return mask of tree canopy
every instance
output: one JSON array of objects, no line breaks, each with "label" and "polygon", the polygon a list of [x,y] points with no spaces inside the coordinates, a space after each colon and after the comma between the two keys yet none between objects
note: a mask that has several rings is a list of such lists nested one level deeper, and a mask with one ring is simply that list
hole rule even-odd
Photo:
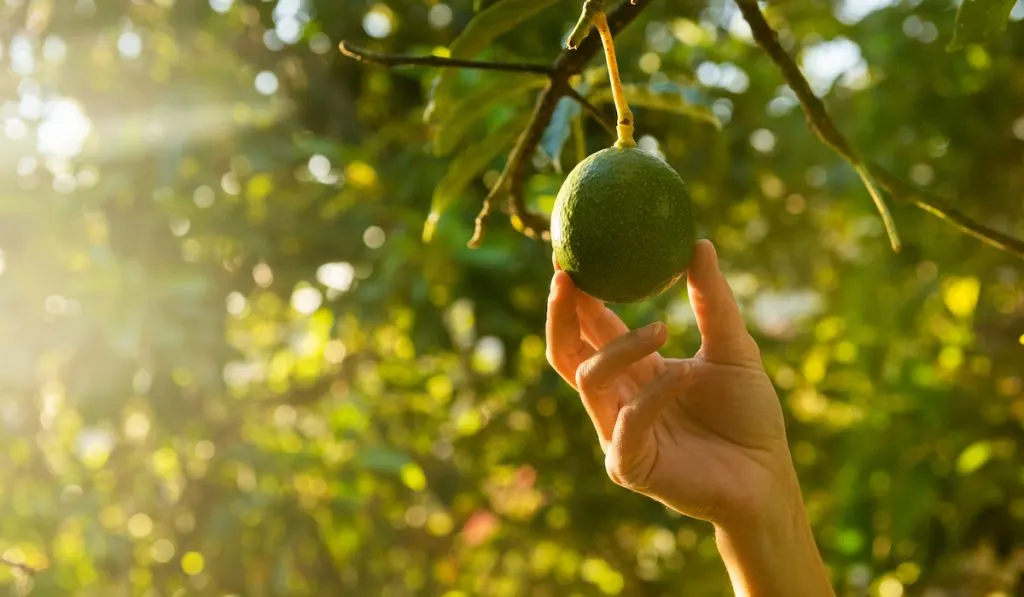
[{"label": "tree canopy", "polygon": [[[578,160],[614,142],[615,112],[596,33],[566,49],[582,3],[574,0],[9,0],[0,6],[0,472],[0,586],[10,594],[39,596],[566,595],[726,595],[729,590],[710,527],[615,486],[605,475],[599,445],[578,399],[546,364],[543,325],[552,265],[545,229],[558,187]],[[640,147],[664,157],[690,186],[699,235],[713,240],[787,412],[789,438],[816,534],[840,595],[1013,595],[1024,586],[1024,130],[1024,3],[1007,0],[781,0],[643,0],[607,3]],[[683,286],[648,302],[614,307],[630,325],[666,321],[672,354],[692,354],[700,345]]]}]

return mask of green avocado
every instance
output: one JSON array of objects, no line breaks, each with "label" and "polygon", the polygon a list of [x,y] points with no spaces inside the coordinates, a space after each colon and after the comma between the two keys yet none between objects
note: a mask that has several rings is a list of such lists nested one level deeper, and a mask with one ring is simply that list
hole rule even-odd
[{"label": "green avocado", "polygon": [[572,170],[562,185],[554,206],[551,222],[551,239],[557,262],[580,290],[605,302],[614,303],[637,302],[657,296],[683,278],[693,256],[696,240],[691,201],[684,182],[677,172],[656,156],[640,149],[611,147],[590,155]]}]

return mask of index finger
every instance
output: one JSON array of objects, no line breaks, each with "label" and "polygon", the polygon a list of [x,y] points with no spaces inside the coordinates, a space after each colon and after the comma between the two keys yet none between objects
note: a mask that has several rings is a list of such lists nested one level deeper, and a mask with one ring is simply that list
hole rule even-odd
[{"label": "index finger", "polygon": [[546,328],[546,354],[548,361],[564,380],[576,389],[576,371],[583,362],[594,354],[594,349],[583,339],[577,309],[577,291],[568,274],[560,270],[555,272],[548,301]]}]

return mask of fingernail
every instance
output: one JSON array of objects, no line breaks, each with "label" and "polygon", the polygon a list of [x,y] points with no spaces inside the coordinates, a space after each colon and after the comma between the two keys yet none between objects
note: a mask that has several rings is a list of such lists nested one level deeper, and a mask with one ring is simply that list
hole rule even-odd
[{"label": "fingernail", "polygon": [[645,327],[642,334],[645,339],[654,339],[660,336],[665,327],[663,323],[659,322],[656,322]]},{"label": "fingernail", "polygon": [[719,257],[717,252],[717,248],[715,247],[714,243],[709,240],[708,239],[707,244],[713,261],[717,267],[719,261]]}]

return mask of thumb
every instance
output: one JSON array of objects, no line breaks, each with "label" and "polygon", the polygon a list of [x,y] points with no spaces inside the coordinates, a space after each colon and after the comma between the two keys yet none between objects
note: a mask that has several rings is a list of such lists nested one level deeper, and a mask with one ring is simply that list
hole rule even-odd
[{"label": "thumb", "polygon": [[752,365],[761,366],[759,349],[747,330],[733,293],[720,269],[717,253],[710,241],[703,239],[698,242],[688,272],[687,281],[690,300],[702,338],[701,353],[710,361],[722,364],[747,366]]}]

